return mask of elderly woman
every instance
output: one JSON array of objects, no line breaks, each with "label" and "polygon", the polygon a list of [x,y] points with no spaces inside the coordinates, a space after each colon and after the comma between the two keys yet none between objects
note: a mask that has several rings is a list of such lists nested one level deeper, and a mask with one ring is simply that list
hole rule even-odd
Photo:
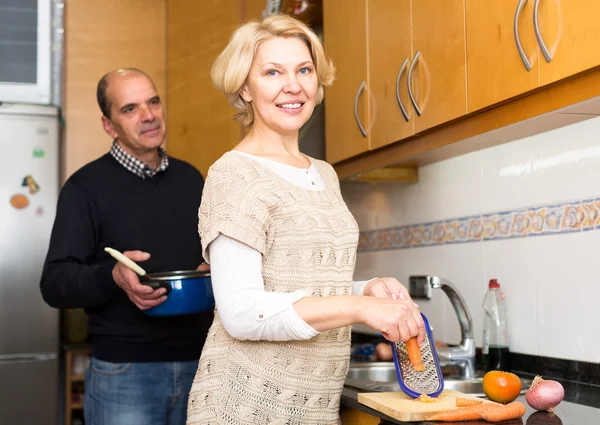
[{"label": "elderly woman", "polygon": [[199,212],[199,227],[204,257],[211,265],[216,314],[205,344],[188,404],[188,424],[337,424],[340,398],[350,358],[350,324],[362,323],[380,332],[392,342],[416,336],[421,344],[425,337],[424,325],[417,306],[411,300],[405,288],[394,278],[378,278],[363,282],[353,282],[358,236],[357,224],[342,199],[336,174],[329,164],[301,154],[297,135],[323,97],[324,87],[332,83],[335,71],[318,38],[306,25],[290,17],[280,15],[240,26],[214,64],[211,74],[213,81],[238,111],[237,118],[250,128],[247,136],[231,151],[224,154],[209,170]]}]

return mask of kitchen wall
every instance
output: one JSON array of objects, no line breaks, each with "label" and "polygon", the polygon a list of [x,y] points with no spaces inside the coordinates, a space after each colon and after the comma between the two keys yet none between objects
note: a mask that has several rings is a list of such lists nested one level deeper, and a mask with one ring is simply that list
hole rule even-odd
[{"label": "kitchen wall", "polygon": [[[600,141],[600,118],[595,118],[556,130],[430,165],[419,169],[419,182],[415,184],[350,182],[342,184],[343,194],[361,229],[361,237],[355,279],[392,276],[407,284],[410,274],[430,274],[445,277],[458,287],[473,317],[476,342],[481,347],[483,327],[483,311],[481,307],[489,279],[498,278],[508,301],[510,347],[513,352],[599,363],[600,359]],[[460,332],[456,316],[445,294],[440,290],[434,290],[432,300],[418,302],[434,329],[434,337],[450,343],[460,342]]]}]

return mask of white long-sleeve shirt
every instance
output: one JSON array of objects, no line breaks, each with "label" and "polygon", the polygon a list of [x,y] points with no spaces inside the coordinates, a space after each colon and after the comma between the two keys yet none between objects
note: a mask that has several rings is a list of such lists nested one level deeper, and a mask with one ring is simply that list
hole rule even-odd
[{"label": "white long-sleeve shirt", "polygon": [[[211,277],[216,307],[223,325],[229,334],[238,339],[261,340],[295,340],[310,339],[320,333],[298,316],[293,306],[295,302],[309,295],[301,290],[290,293],[265,291],[262,273],[262,256],[260,252],[243,243],[221,234],[209,246],[211,262]],[[252,158],[293,184],[308,190],[325,190],[325,183],[316,166],[312,164],[307,170],[287,165],[271,160],[236,151],[233,152]],[[364,287],[369,281],[352,282],[352,293],[362,295]]]}]

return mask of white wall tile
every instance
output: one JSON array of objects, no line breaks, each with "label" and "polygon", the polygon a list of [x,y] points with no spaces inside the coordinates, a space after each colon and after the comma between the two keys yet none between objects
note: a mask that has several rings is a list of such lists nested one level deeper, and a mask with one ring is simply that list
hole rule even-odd
[{"label": "white wall tile", "polygon": [[535,252],[538,313],[538,351],[546,356],[594,362],[598,360],[598,342],[600,338],[600,261],[598,261],[598,246],[600,246],[600,234],[595,231],[552,236],[542,236],[533,238]]},{"label": "white wall tile", "polygon": [[440,207],[436,219],[449,218],[460,218],[467,215],[473,214],[474,211],[479,211],[481,207],[481,200],[485,198],[482,160],[482,152],[474,152],[454,159],[449,161],[443,161],[429,167],[437,169],[438,178],[440,189]]},{"label": "white wall tile", "polygon": [[598,172],[600,165],[600,141],[597,136],[600,131],[600,118],[596,118],[575,124],[545,134],[535,142],[539,147],[539,155],[534,161],[534,173],[536,177],[536,201],[540,203],[553,202],[560,200],[579,199],[591,196],[600,195],[600,187],[598,187]]},{"label": "white wall tile", "polygon": [[535,176],[531,171],[534,153],[533,141],[531,137],[520,141],[507,144],[483,151],[481,156],[482,166],[484,194],[480,199],[479,209],[481,213],[498,212],[525,207],[534,204]]}]

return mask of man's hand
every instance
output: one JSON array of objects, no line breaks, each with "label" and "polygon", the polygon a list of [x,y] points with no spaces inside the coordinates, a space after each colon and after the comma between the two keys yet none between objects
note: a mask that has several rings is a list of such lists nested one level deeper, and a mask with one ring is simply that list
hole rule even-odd
[{"label": "man's hand", "polygon": [[[141,284],[136,273],[118,261],[113,269],[112,274],[114,280],[119,287],[124,290],[129,298],[139,309],[144,310],[154,307],[166,301],[167,297],[165,295],[166,291],[163,287],[155,290],[149,286]],[[127,257],[136,262],[145,261],[150,258],[150,254],[140,251],[126,251],[122,253]]]}]

